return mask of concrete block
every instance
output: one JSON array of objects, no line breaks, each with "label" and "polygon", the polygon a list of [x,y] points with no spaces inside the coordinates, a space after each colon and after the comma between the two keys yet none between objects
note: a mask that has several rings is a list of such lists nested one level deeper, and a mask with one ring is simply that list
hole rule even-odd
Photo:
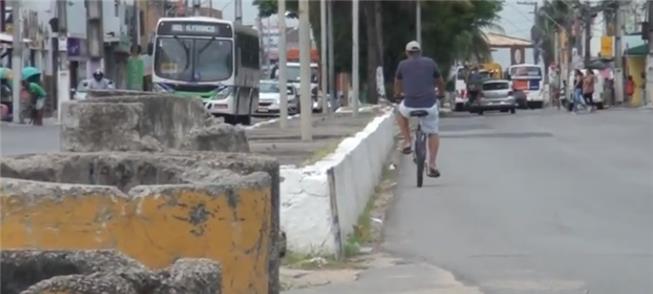
[{"label": "concrete block", "polygon": [[157,94],[135,94],[127,96],[103,96],[81,101],[64,102],[62,109],[62,150],[78,152],[109,151],[158,151],[174,149],[233,152],[249,152],[249,147],[243,129],[219,122],[207,112],[199,99],[188,98]]},{"label": "concrete block", "polygon": [[[1,236],[4,248],[16,249],[33,248],[58,249],[117,249],[147,266],[156,269],[165,268],[181,257],[206,258],[221,263],[225,293],[279,293],[276,278],[278,274],[278,166],[275,161],[264,157],[241,154],[222,154],[210,152],[127,153],[66,153],[5,157],[0,162],[0,171],[5,178],[0,179],[0,204],[2,208]],[[98,277],[83,277],[84,281]]]},{"label": "concrete block", "polygon": [[195,293],[208,294],[223,293],[221,289],[221,268],[216,262],[206,259],[179,259],[172,266],[160,271],[151,271],[134,260],[127,257],[116,251],[110,250],[43,251],[29,250],[11,251],[2,251],[2,276],[1,287],[2,293],[13,294],[67,293],[74,294],[88,294],[105,293],[110,294]]}]

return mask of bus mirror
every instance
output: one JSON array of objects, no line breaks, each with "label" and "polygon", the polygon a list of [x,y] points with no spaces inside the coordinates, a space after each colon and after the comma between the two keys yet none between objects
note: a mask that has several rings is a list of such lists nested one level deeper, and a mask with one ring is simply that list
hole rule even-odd
[{"label": "bus mirror", "polygon": [[153,53],[154,47],[152,42],[150,42],[149,44],[148,42],[147,49],[147,54],[151,56],[153,55]]}]

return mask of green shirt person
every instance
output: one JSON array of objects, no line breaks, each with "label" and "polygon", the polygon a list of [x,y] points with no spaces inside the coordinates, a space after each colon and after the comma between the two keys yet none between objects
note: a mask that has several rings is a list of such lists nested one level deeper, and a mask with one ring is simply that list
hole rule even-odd
[{"label": "green shirt person", "polygon": [[143,60],[140,56],[140,46],[136,46],[132,48],[132,54],[129,58],[127,62],[127,89],[131,90],[142,91],[145,89],[143,83],[145,72],[145,65]]}]

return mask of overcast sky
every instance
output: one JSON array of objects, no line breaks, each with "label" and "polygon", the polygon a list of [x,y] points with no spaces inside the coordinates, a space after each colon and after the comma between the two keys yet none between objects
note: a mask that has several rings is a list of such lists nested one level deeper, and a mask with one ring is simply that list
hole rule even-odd
[{"label": "overcast sky", "polygon": [[[498,23],[503,29],[505,34],[516,37],[530,39],[530,30],[533,24],[533,6],[519,5],[516,0],[505,0],[503,9],[500,13],[500,19]],[[256,7],[252,4],[253,0],[242,0],[243,14],[243,23],[250,25],[254,24],[258,11]],[[212,0],[215,8],[223,10],[223,18],[233,20],[234,18],[234,0]],[[510,61],[509,49],[501,49],[493,54],[495,60],[503,66],[508,66]],[[527,62],[533,62],[531,50],[526,50]]]}]

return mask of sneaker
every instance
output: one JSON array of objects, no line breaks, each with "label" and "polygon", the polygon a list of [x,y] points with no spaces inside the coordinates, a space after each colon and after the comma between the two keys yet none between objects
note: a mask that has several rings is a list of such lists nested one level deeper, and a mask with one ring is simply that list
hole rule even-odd
[{"label": "sneaker", "polygon": [[430,168],[427,174],[428,177],[436,178],[440,177],[440,173],[438,169]]}]

